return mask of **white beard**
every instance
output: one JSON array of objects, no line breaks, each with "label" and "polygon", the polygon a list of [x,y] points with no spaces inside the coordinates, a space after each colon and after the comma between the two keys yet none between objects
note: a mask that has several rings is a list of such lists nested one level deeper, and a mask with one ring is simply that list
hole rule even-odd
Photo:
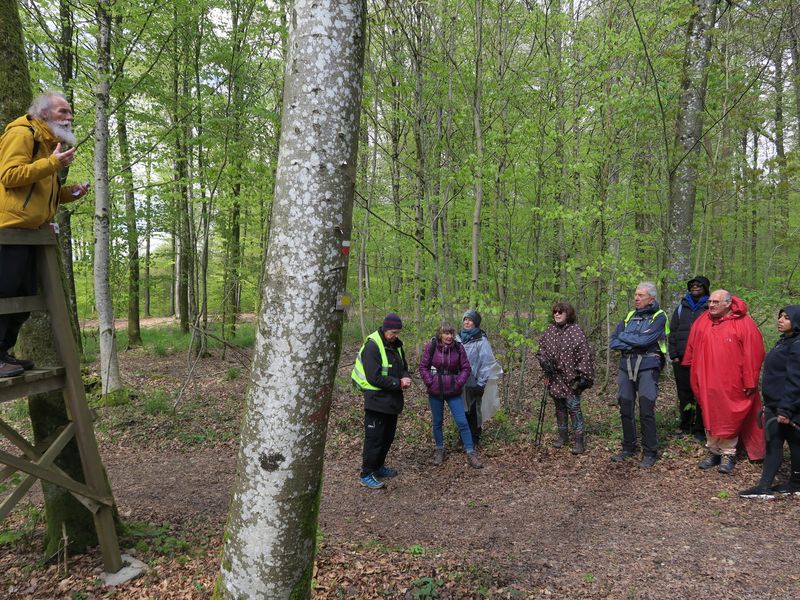
[{"label": "white beard", "polygon": [[47,123],[54,135],[57,139],[71,146],[75,146],[77,141],[75,136],[71,128],[71,124],[67,122],[66,124],[53,121],[47,121]]}]

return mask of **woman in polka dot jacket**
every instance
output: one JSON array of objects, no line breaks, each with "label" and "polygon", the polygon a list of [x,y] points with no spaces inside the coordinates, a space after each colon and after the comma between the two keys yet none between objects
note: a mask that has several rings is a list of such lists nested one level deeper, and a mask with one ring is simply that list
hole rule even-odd
[{"label": "woman in polka dot jacket", "polygon": [[552,309],[553,324],[546,329],[540,340],[536,357],[545,375],[545,382],[555,403],[558,432],[558,438],[553,447],[559,448],[568,443],[568,418],[572,419],[572,424],[575,435],[575,442],[571,450],[574,455],[585,452],[584,422],[581,410],[580,399],[582,391],[592,386],[594,377],[594,356],[584,332],[577,323],[574,306],[567,302],[557,302]]}]

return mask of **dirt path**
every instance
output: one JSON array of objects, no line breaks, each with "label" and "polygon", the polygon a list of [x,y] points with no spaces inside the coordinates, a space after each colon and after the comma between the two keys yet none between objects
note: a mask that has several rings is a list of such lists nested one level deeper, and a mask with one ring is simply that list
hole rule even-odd
[{"label": "dirt path", "polygon": [[[669,598],[674,597],[781,598],[797,597],[800,590],[796,561],[800,545],[800,499],[783,499],[770,502],[747,502],[720,494],[721,490],[742,487],[757,477],[757,468],[742,464],[733,479],[698,471],[690,460],[664,459],[652,471],[642,471],[633,464],[612,465],[605,450],[599,447],[576,459],[567,454],[524,447],[508,449],[486,459],[486,468],[478,472],[467,468],[462,454],[451,454],[442,470],[429,466],[427,453],[405,447],[397,454],[393,464],[402,470],[386,491],[371,491],[356,485],[357,458],[330,458],[327,462],[320,522],[327,547],[376,546],[405,549],[419,547],[469,569],[482,572],[494,588],[514,588],[530,595],[611,598]],[[121,512],[141,520],[204,525],[221,531],[226,517],[227,497],[235,475],[234,449],[213,449],[173,455],[139,452],[133,464],[125,453],[105,456]]]}]

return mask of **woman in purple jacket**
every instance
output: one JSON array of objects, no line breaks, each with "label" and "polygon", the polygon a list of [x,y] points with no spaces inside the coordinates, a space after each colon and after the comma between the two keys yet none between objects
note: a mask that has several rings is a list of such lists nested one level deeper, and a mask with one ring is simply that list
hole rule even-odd
[{"label": "woman in purple jacket", "polygon": [[461,344],[455,341],[455,328],[448,324],[441,324],[437,330],[436,336],[426,345],[420,361],[419,370],[421,377],[427,388],[432,415],[432,426],[435,445],[434,464],[439,467],[444,462],[444,440],[443,431],[444,405],[446,401],[460,433],[467,456],[468,464],[474,468],[483,468],[477,457],[464,409],[461,393],[471,371],[467,355]]}]

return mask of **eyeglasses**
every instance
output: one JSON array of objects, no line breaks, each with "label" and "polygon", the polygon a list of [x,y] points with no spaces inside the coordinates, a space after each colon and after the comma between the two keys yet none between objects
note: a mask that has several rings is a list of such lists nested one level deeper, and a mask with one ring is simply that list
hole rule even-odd
[{"label": "eyeglasses", "polygon": [[562,310],[553,310],[553,314],[562,314],[565,312]]}]

